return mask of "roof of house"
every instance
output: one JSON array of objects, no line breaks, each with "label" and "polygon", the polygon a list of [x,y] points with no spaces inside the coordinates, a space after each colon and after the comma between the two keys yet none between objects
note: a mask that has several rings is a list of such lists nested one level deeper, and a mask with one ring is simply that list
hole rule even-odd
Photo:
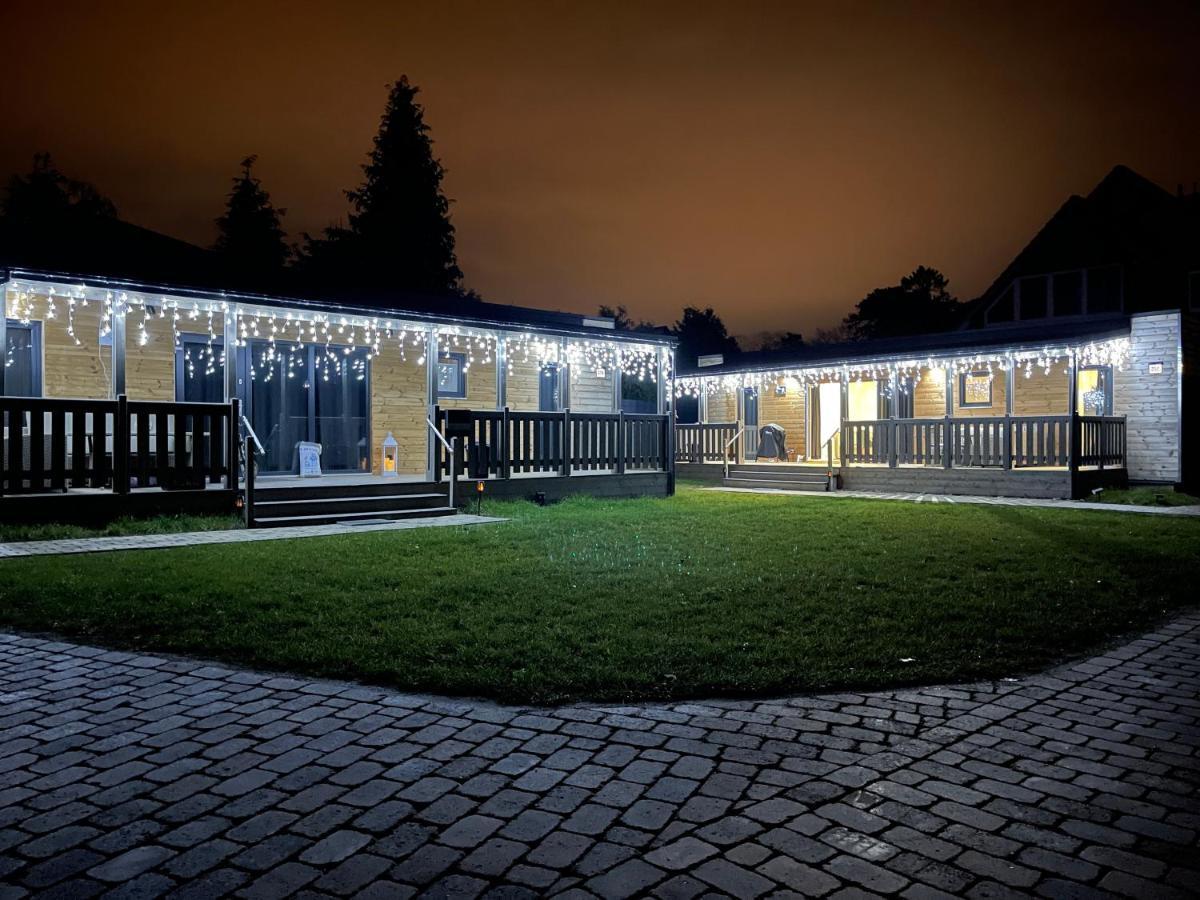
[{"label": "roof of house", "polygon": [[[1071,195],[983,293],[964,310],[963,328],[982,327],[984,310],[1018,277],[1117,264],[1130,267],[1182,273],[1200,267],[1200,196],[1195,193],[1175,195],[1125,166],[1117,165],[1084,197]],[[1184,278],[1153,280],[1156,297],[1132,299],[1134,308],[1145,308],[1149,302],[1165,307],[1181,305],[1186,284]],[[1163,291],[1181,291],[1177,296],[1161,296]]]},{"label": "roof of house", "polygon": [[[302,297],[200,288],[176,284],[154,283],[113,277],[9,267],[0,269],[0,283],[12,280],[118,290],[199,300],[237,302],[252,306],[300,309],[357,316],[463,325],[467,327],[520,329],[559,334],[574,334],[595,339],[673,345],[675,338],[664,331],[646,332],[631,332],[591,323],[605,320],[578,314],[447,298],[427,298],[432,302],[397,308],[383,308],[342,301],[323,301]],[[413,295],[392,295],[408,298]]]},{"label": "roof of house", "polygon": [[886,339],[810,345],[798,351],[761,351],[745,353],[720,365],[701,367],[679,363],[677,374],[682,377],[813,367],[869,361],[919,358],[957,354],[969,355],[990,350],[1034,350],[1050,346],[1124,336],[1130,333],[1130,316],[1114,315],[1104,317],[1022,324],[969,331],[957,331]]}]

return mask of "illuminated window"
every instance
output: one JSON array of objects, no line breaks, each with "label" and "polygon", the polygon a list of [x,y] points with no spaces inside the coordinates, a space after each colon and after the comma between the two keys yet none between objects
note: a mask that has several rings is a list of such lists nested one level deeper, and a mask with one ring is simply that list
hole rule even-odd
[{"label": "illuminated window", "polygon": [[983,408],[992,406],[992,375],[986,372],[961,373],[959,383],[959,406],[963,408]]},{"label": "illuminated window", "polygon": [[466,354],[454,353],[444,353],[439,356],[438,363],[438,393],[439,397],[458,398],[466,398],[466,377],[465,373],[466,361]]},{"label": "illuminated window", "polygon": [[1076,407],[1078,415],[1091,416],[1103,416],[1112,414],[1113,398],[1112,386],[1113,382],[1111,366],[1082,367],[1078,372],[1076,387]]}]

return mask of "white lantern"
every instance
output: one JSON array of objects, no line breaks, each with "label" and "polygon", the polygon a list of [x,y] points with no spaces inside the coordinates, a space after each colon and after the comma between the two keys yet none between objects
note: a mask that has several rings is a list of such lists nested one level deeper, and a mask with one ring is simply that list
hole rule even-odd
[{"label": "white lantern", "polygon": [[385,477],[398,477],[398,443],[390,430],[382,444],[382,457],[381,474]]}]

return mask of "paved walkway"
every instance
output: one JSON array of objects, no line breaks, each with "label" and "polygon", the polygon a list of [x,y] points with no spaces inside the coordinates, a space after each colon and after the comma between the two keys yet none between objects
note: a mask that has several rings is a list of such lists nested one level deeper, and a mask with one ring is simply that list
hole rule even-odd
[{"label": "paved walkway", "polygon": [[1094,511],[1117,512],[1186,517],[1200,516],[1200,505],[1168,507],[1129,505],[1040,498],[1024,498],[912,493],[908,492],[874,492],[843,490],[831,492],[819,491],[797,491],[763,488],[721,487],[703,488],[710,491],[827,498],[831,499],[848,498],[940,503],[957,503],[1020,507],[1075,509]]},{"label": "paved walkway", "polygon": [[0,897],[210,897],[429,896],[757,896],[1052,897],[1186,897],[1200,889],[1197,788],[1200,778],[1200,614],[1192,614],[1113,651],[1044,675],[995,683],[759,701],[529,710],[428,698],[324,681],[317,682],[0,634]]},{"label": "paved walkway", "polygon": [[419,517],[367,525],[333,524],[250,529],[233,529],[163,534],[152,534],[0,543],[0,558],[101,552],[121,550],[154,549],[315,537],[375,531],[392,531],[419,528],[489,524],[506,521],[501,518],[463,514],[448,516]]}]

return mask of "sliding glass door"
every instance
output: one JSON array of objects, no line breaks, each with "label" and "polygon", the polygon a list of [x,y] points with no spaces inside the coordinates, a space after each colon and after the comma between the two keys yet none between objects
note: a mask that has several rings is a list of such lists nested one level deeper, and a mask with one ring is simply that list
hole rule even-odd
[{"label": "sliding glass door", "polygon": [[369,424],[369,353],[363,348],[315,345],[286,346],[265,341],[252,341],[240,350],[239,372],[243,373],[242,401],[247,407],[246,413],[265,450],[265,458],[259,461],[260,473],[298,472],[297,444],[304,440],[321,444],[321,466],[323,472],[370,471]]}]

